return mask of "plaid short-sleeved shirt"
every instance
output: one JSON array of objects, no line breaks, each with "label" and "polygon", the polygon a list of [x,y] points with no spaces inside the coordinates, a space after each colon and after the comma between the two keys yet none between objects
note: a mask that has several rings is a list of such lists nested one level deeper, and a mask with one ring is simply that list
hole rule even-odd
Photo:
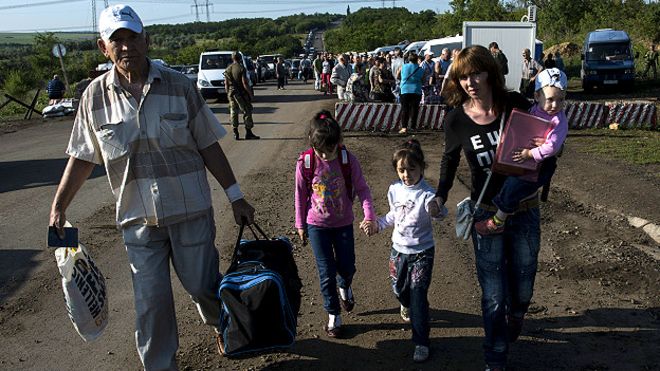
[{"label": "plaid short-sleeved shirt", "polygon": [[66,153],[74,158],[98,164],[104,164],[116,203],[116,222],[121,227],[134,224],[164,226],[193,219],[208,212],[211,208],[211,196],[204,163],[199,151],[217,142],[226,132],[190,81],[184,75],[151,63],[141,102],[136,101],[129,92],[121,87],[117,73],[115,69],[96,79],[89,85],[82,97]]}]

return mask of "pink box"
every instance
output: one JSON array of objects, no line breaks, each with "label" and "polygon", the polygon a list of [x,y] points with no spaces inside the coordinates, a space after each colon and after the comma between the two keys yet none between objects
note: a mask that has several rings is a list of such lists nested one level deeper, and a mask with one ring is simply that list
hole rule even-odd
[{"label": "pink box", "polygon": [[534,116],[526,112],[514,108],[504,128],[500,138],[496,153],[495,162],[493,166],[493,171],[506,175],[521,175],[536,171],[538,167],[538,163],[532,159],[528,159],[521,163],[515,162],[512,157],[514,151],[524,148],[530,149],[534,148],[532,139],[536,137],[546,138],[552,127],[550,121]]}]

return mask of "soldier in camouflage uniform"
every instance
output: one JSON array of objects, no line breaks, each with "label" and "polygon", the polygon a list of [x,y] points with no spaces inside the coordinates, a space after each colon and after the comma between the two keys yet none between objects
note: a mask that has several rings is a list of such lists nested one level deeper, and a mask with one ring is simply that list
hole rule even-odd
[{"label": "soldier in camouflage uniform", "polygon": [[238,129],[239,124],[238,117],[239,111],[243,113],[243,120],[246,131],[245,139],[260,139],[260,137],[253,134],[252,129],[254,125],[252,117],[252,112],[253,108],[251,103],[253,96],[246,76],[245,69],[241,62],[242,57],[240,53],[234,52],[232,56],[233,63],[224,71],[225,79],[225,87],[228,97],[231,121],[233,128],[234,138],[239,141],[240,137]]},{"label": "soldier in camouflage uniform", "polygon": [[644,77],[648,77],[648,73],[650,69],[653,69],[653,76],[656,80],[657,76],[658,52],[655,49],[653,44],[651,44],[649,49],[646,53],[644,57],[645,61],[645,70],[643,74]]}]

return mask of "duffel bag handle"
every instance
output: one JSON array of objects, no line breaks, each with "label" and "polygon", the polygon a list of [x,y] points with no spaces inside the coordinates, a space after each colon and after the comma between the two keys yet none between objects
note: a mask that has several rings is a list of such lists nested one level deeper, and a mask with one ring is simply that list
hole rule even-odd
[{"label": "duffel bag handle", "polygon": [[[235,245],[231,261],[230,268],[237,264],[237,254],[241,239],[242,239],[245,226],[249,228],[253,235],[256,240],[259,240],[260,238],[259,234],[266,240],[270,239],[265,233],[258,225],[255,221],[251,224],[247,224],[247,218],[243,217],[240,224],[238,236]],[[254,227],[260,233],[258,234],[256,233]]]}]

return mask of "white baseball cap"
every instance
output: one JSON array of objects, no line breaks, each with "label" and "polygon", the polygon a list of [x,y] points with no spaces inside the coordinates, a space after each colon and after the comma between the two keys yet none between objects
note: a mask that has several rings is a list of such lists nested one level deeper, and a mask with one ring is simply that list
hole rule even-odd
[{"label": "white baseball cap", "polygon": [[141,19],[137,14],[129,5],[118,4],[117,5],[109,6],[101,12],[99,19],[99,32],[102,39],[108,40],[115,31],[123,28],[128,29],[136,33],[141,33],[143,30],[143,25]]},{"label": "white baseball cap", "polygon": [[543,88],[548,86],[552,86],[560,89],[561,90],[566,90],[568,83],[566,74],[557,68],[549,68],[541,71],[537,76],[535,82],[535,90],[537,91]]},{"label": "white baseball cap", "polygon": [[424,54],[425,56],[428,55],[434,55],[433,51],[430,50],[432,49],[427,49]]}]

